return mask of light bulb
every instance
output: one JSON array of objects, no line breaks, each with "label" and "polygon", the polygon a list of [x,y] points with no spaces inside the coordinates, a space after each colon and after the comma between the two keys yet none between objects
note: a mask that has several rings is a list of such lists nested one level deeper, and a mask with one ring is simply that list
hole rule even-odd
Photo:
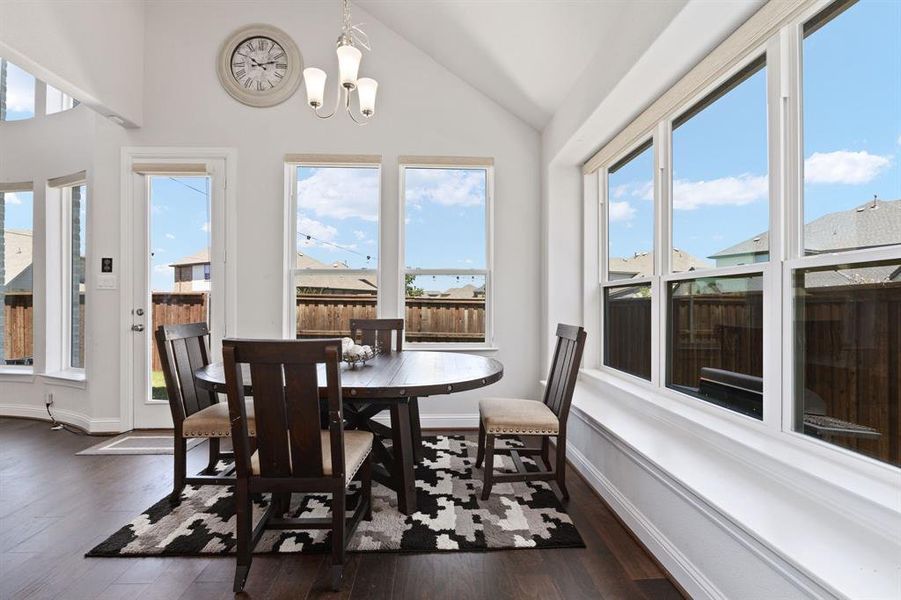
[{"label": "light bulb", "polygon": [[349,89],[355,89],[357,78],[362,55],[361,51],[352,45],[346,44],[338,46],[336,51],[338,56],[339,65],[340,81],[341,85]]},{"label": "light bulb", "polygon": [[313,67],[305,68],[303,72],[308,104],[315,109],[323,104],[325,84],[326,84],[327,74],[321,69]]},{"label": "light bulb", "polygon": [[357,89],[360,107],[360,112],[366,117],[370,117],[374,114],[378,82],[370,78],[361,78],[357,80]]}]

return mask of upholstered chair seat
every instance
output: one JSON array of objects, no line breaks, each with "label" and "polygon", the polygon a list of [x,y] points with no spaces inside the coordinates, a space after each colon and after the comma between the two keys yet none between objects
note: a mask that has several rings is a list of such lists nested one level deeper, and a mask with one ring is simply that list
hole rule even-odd
[{"label": "upholstered chair seat", "polygon": [[[367,431],[353,430],[345,430],[344,435],[344,445],[346,472],[345,480],[349,484],[372,450],[373,434]],[[322,459],[322,467],[323,475],[332,476],[332,468],[330,438],[329,430],[322,430],[321,435]],[[254,475],[260,475],[259,452],[254,452],[251,458],[251,470]]]},{"label": "upholstered chair seat", "polygon": [[[182,427],[182,436],[186,438],[226,438],[231,436],[231,426],[229,416],[228,403],[220,402],[207,407],[185,418]],[[250,435],[255,437],[255,420],[252,401],[247,401],[246,406]]]},{"label": "upholstered chair seat", "polygon": [[559,430],[559,420],[550,408],[542,402],[534,400],[509,398],[487,398],[480,401],[479,407],[482,423],[485,429],[486,433],[500,435],[508,434],[523,435],[556,435]]}]

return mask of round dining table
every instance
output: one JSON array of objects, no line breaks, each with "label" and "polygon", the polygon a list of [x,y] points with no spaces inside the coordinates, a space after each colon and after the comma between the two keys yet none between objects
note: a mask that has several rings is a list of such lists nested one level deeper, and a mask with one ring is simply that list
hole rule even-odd
[{"label": "round dining table", "polygon": [[[414,465],[421,458],[422,446],[418,401],[420,397],[450,394],[489,386],[503,377],[503,366],[497,359],[455,352],[407,350],[377,355],[362,365],[351,366],[341,362],[340,377],[347,427],[370,430],[374,435],[373,451],[375,460],[373,478],[397,493],[398,509],[406,515],[416,511]],[[220,361],[194,371],[197,386],[217,393],[226,393],[224,366]],[[248,364],[242,366],[246,395],[253,395],[253,384]],[[372,418],[386,410],[390,413],[390,428]],[[319,365],[320,390],[324,398],[326,394],[324,365]]]}]

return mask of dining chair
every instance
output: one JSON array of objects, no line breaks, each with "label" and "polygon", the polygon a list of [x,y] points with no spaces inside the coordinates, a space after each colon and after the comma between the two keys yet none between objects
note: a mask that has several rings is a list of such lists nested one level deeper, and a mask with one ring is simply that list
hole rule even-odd
[{"label": "dining chair", "polygon": [[[155,332],[156,343],[165,381],[174,430],[174,469],[172,501],[178,501],[186,484],[234,485],[234,477],[227,471],[216,475],[216,467],[220,459],[229,458],[232,454],[220,451],[220,440],[231,436],[227,402],[220,403],[218,395],[197,386],[193,375],[194,371],[209,364],[209,331],[206,323],[160,325]],[[187,441],[193,438],[208,438],[209,450],[209,461],[207,467],[197,475],[188,477],[186,471]],[[251,421],[250,430],[254,432],[252,407],[248,407]]]},{"label": "dining chair", "polygon": [[[564,500],[569,498],[565,483],[566,428],[570,406],[587,334],[582,327],[558,324],[556,333],[557,341],[543,400],[504,398],[486,398],[479,402],[480,419],[476,467],[480,467],[485,463],[482,500],[488,500],[494,483],[555,480]],[[541,437],[541,448],[497,448],[497,436]],[[496,473],[494,467],[494,454],[509,454],[513,462],[516,473]],[[539,471],[527,471],[521,456],[540,456],[543,464],[534,461]],[[549,459],[549,437],[556,437],[555,468],[551,467]]]},{"label": "dining chair", "polygon": [[[403,351],[404,327],[404,319],[350,319],[350,326],[351,338],[362,345],[376,346],[383,352],[399,352]],[[419,462],[422,457],[422,436],[418,402],[418,398],[412,396],[409,400],[409,406],[411,429],[411,436],[414,453],[414,461]],[[387,409],[390,405],[372,403],[360,408],[354,416],[357,422],[368,422],[373,416]]]},{"label": "dining chair", "polygon": [[[331,529],[331,586],[336,590],[340,589],[347,542],[362,518],[371,519],[371,454],[373,435],[367,431],[344,430],[339,360],[341,340],[270,341],[225,339],[223,343],[224,368],[236,468],[235,494],[237,547],[234,593],[242,591],[251,565],[253,548],[266,529]],[[331,518],[285,518],[293,493],[331,493]],[[243,365],[247,365],[253,385],[252,405],[256,416],[255,451],[252,443],[247,401],[244,396]],[[357,476],[362,485],[356,509],[348,519],[345,510],[348,484]],[[328,421],[328,430],[320,429],[320,365],[324,365]],[[255,526],[251,496],[271,492],[271,501]]]}]

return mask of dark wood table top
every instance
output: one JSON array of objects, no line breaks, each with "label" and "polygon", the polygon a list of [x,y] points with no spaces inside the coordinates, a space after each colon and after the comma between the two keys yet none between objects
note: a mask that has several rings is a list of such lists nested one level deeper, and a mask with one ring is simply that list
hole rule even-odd
[{"label": "dark wood table top", "polygon": [[[422,351],[403,351],[403,352],[378,355],[363,365],[352,368],[345,363],[341,363],[341,383],[344,400],[392,399],[447,394],[484,387],[500,380],[503,375],[503,365],[496,359],[454,352]],[[199,386],[216,392],[225,393],[225,380],[223,363],[217,362],[197,370],[194,374]],[[248,366],[242,365],[246,394],[252,394],[252,382]],[[324,365],[319,366],[320,392],[325,393],[325,374]]]}]

